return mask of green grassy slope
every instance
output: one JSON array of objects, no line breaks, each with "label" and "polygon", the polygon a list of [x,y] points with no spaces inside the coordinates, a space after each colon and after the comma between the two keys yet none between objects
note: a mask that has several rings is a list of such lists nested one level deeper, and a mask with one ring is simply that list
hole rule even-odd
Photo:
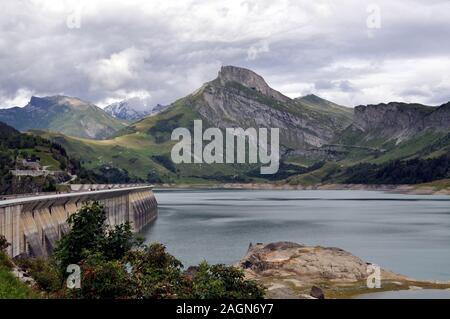
[{"label": "green grassy slope", "polygon": [[[185,105],[182,101],[177,101],[173,107],[155,117],[148,117],[119,132],[116,137],[108,140],[92,140],[67,136],[50,132],[33,130],[29,132],[49,139],[63,146],[71,156],[80,159],[84,167],[94,170],[101,166],[108,165],[125,169],[133,176],[147,180],[149,173],[167,182],[203,182],[213,180],[235,180],[239,174],[254,168],[248,165],[240,164],[233,165],[221,164],[214,165],[196,164],[181,164],[174,166],[170,160],[170,154],[172,147],[176,142],[170,140],[172,129],[176,127],[192,127],[194,119],[201,119],[200,115]],[[202,123],[207,127],[207,121]]]},{"label": "green grassy slope", "polygon": [[[67,136],[50,132],[43,131],[31,130],[30,133],[47,138],[65,147],[69,154],[78,158],[87,169],[95,169],[104,165],[108,165],[125,169],[134,176],[144,179],[146,179],[149,172],[155,171],[158,176],[166,176],[166,178],[173,178],[176,174],[162,165],[153,157],[159,155],[166,155],[170,154],[171,146],[175,143],[170,141],[170,133],[167,126],[155,126],[155,119],[150,117],[136,123],[117,133],[114,138],[106,140],[93,140]],[[169,110],[158,115],[158,117],[162,122],[177,127],[185,125],[196,117],[192,112],[181,104],[178,104]]]},{"label": "green grassy slope", "polygon": [[[181,127],[187,128],[192,132],[194,120],[199,119],[203,120],[203,130],[212,126],[206,118],[199,113],[198,109],[207,110],[211,107],[206,101],[203,94],[205,90],[219,89],[210,87],[211,83],[217,85],[217,81],[213,81],[194,93],[173,103],[168,109],[156,115],[145,118],[115,133],[113,137],[107,140],[94,140],[67,136],[51,132],[32,130],[31,133],[47,138],[63,146],[71,156],[78,158],[87,169],[95,170],[105,165],[125,169],[131,175],[147,181],[149,176],[156,177],[150,181],[181,182],[209,182],[213,181],[228,182],[255,182],[269,179],[280,178],[303,171],[304,167],[296,165],[282,165],[279,174],[275,176],[262,176],[257,173],[260,165],[252,164],[182,164],[174,165],[170,159],[170,153],[173,146],[176,142],[169,139],[174,128]],[[282,111],[303,116],[307,114],[310,119],[334,126],[339,129],[352,119],[350,115],[341,110],[343,121],[336,114],[330,115],[326,111],[314,109],[311,105],[307,106],[300,103],[288,103],[284,104],[235,82],[230,82],[222,89],[226,90],[225,94],[238,95]],[[235,119],[227,119],[226,112],[220,114],[220,108],[214,110],[221,118],[232,122]],[[253,125],[247,122],[238,122],[237,126]],[[281,144],[285,143],[282,135]]]},{"label": "green grassy slope", "polygon": [[[170,151],[175,142],[170,140],[171,131],[177,127],[186,127],[191,129],[195,119],[203,119],[204,129],[210,125],[196,110],[195,106],[204,103],[201,89],[194,94],[177,101],[169,108],[158,115],[145,118],[117,132],[113,138],[106,140],[93,140],[66,136],[62,134],[40,131],[33,131],[33,133],[44,137],[64,146],[70,155],[80,159],[85,167],[94,170],[104,165],[126,169],[130,174],[146,181],[150,175],[155,177],[152,182],[156,181],[187,183],[220,181],[225,182],[254,182],[267,180],[267,177],[252,174],[255,170],[255,166],[243,164],[217,164],[213,165],[199,164],[184,164],[174,165],[170,160]],[[395,160],[406,160],[414,158],[428,158],[437,157],[450,152],[450,133],[427,130],[401,142],[396,143],[387,139],[374,137],[369,138],[360,130],[350,125],[334,143],[338,144],[343,155],[314,171],[291,177],[287,176],[286,182],[294,184],[338,183],[346,180],[346,168],[363,162],[380,165]],[[313,108],[313,105],[277,105],[272,106],[288,111],[293,107],[297,109],[291,112],[300,112],[306,108]],[[337,107],[333,112],[338,112],[350,122],[351,116],[345,108]],[[306,159],[301,161],[302,165],[310,166],[321,159],[316,158],[308,162]],[[325,116],[326,112],[314,110],[312,112],[318,116]],[[244,93],[248,95],[258,94],[247,88]],[[257,96],[258,100],[266,97]],[[279,178],[286,178],[282,173]],[[269,101],[272,105],[276,101]]]},{"label": "green grassy slope", "polygon": [[309,185],[321,183],[344,183],[348,180],[350,172],[348,169],[355,167],[362,163],[370,165],[377,165],[381,170],[395,161],[402,161],[404,162],[416,159],[423,161],[450,155],[450,133],[428,130],[418,134],[411,138],[397,144],[381,139],[373,139],[365,143],[362,139],[351,139],[357,136],[357,132],[345,132],[347,145],[358,145],[361,147],[354,146],[342,147],[346,152],[342,159],[337,161],[328,163],[316,171],[288,178],[287,182],[293,184],[298,184]]},{"label": "green grassy slope", "polygon": [[[61,112],[50,121],[46,129],[51,131],[60,132],[70,136],[93,137],[100,139],[109,137],[111,135],[116,131],[125,127],[125,123],[119,121],[113,118],[97,107],[93,105],[89,105],[81,110],[71,107]],[[91,132],[91,128],[96,128],[96,130]]]},{"label": "green grassy slope", "polygon": [[307,107],[311,109],[311,110],[315,110],[320,111],[324,113],[334,114],[340,117],[348,124],[350,124],[353,117],[353,109],[348,107],[342,106],[327,100],[319,97],[313,94],[311,94],[298,98],[294,99],[294,101]]},{"label": "green grassy slope", "polygon": [[28,105],[22,108],[18,108],[4,109],[0,110],[0,120],[9,125],[21,131],[25,131],[31,129],[42,129],[56,132],[60,132],[67,135],[74,136],[100,139],[109,137],[115,132],[127,125],[110,116],[101,109],[94,105],[77,99],[63,96],[54,96],[41,98],[33,97]]},{"label": "green grassy slope", "polygon": [[9,170],[27,168],[21,166],[22,159],[37,156],[39,157],[41,166],[46,166],[48,170],[72,172],[76,174],[79,167],[79,164],[68,157],[65,150],[60,146],[40,137],[21,133],[9,126],[0,122],[0,194],[23,193],[38,191],[51,190],[55,181],[53,177],[49,176],[20,178],[22,177],[14,177]]},{"label": "green grassy slope", "polygon": [[37,293],[35,292],[29,287],[23,283],[11,273],[11,266],[10,262],[4,253],[0,251],[0,299],[29,299],[38,297]]}]

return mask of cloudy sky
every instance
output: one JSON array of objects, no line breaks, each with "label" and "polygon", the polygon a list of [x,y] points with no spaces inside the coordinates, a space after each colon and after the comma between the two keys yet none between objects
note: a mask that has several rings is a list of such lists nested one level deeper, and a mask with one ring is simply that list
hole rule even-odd
[{"label": "cloudy sky", "polygon": [[450,101],[450,0],[444,0],[344,0],[340,1],[258,0],[201,1],[197,0],[172,1],[126,0],[121,1],[103,0],[70,1],[60,0],[0,0],[0,107],[23,106],[33,94],[38,96],[60,94],[79,97],[102,106],[129,97],[144,97],[152,103],[166,104],[193,91],[203,83],[215,78],[221,65],[236,65],[252,69],[264,77],[272,87],[291,97],[313,93],[347,106],[393,101],[419,102],[434,105]]}]

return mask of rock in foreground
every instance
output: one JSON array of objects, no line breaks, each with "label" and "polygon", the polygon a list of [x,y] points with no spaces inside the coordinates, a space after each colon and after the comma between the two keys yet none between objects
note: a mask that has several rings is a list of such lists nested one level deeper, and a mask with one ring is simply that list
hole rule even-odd
[{"label": "rock in foreground", "polygon": [[449,284],[442,284],[418,281],[380,268],[381,288],[368,289],[367,284],[368,276],[373,273],[373,268],[369,267],[371,263],[366,262],[346,251],[338,248],[317,246],[313,247],[289,242],[278,242],[276,243],[251,245],[245,257],[241,260],[240,265],[244,270],[247,277],[260,281],[267,289],[267,297],[272,298],[310,298],[312,290],[317,291],[316,287],[324,291],[325,298],[349,297],[362,293],[390,290],[409,289],[410,286],[417,286],[427,288],[447,288]]}]

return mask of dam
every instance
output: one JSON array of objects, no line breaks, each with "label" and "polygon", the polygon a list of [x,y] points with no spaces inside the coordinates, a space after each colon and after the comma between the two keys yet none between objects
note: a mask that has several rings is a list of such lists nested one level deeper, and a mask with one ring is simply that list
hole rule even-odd
[{"label": "dam", "polygon": [[84,187],[72,187],[78,191],[62,194],[44,195],[12,198],[0,201],[0,235],[4,235],[10,245],[7,249],[8,256],[13,257],[23,254],[39,257],[45,257],[50,255],[58,240],[70,230],[67,221],[69,216],[77,212],[85,203],[97,201],[105,207],[106,215],[106,222],[110,227],[129,221],[134,232],[138,232],[157,217],[157,203],[151,186],[106,185],[92,185]]}]

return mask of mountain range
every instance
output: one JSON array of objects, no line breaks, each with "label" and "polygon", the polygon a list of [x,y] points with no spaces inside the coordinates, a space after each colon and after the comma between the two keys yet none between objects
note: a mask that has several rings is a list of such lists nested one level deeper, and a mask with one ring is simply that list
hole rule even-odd
[{"label": "mountain range", "polygon": [[[293,184],[342,183],[356,181],[373,183],[387,180],[377,176],[395,167],[406,172],[414,165],[415,169],[436,159],[447,158],[450,153],[450,103],[438,107],[394,102],[386,104],[359,106],[351,109],[312,95],[292,99],[271,88],[261,76],[250,70],[232,66],[223,66],[215,79],[206,83],[192,93],[174,102],[163,109],[126,126],[121,123],[110,131],[109,138],[102,134],[103,141],[62,131],[50,132],[44,126],[30,132],[42,136],[64,146],[69,154],[78,158],[85,167],[92,170],[119,168],[125,170],[130,176],[151,182],[240,182],[278,180]],[[204,128],[215,127],[222,129],[229,127],[264,127],[269,128],[276,127],[280,129],[280,139],[281,163],[279,172],[273,176],[258,175],[259,169],[256,164],[173,164],[170,158],[170,151],[175,142],[170,140],[172,129],[179,127],[192,128],[194,119],[202,119]],[[418,182],[450,177],[450,171],[446,167],[437,172],[433,171],[417,177],[412,182]],[[128,105],[115,105],[118,115],[122,107],[128,114]],[[433,167],[444,164],[439,161],[428,166]],[[120,115],[121,120],[132,120],[124,115]],[[374,174],[365,176],[364,170]],[[400,176],[399,181],[406,180]],[[413,173],[405,173],[408,177]]]},{"label": "mountain range", "polygon": [[116,119],[131,122],[139,120],[149,115],[157,113],[163,110],[166,107],[158,103],[155,107],[147,104],[146,100],[138,97],[134,97],[118,102],[109,105],[104,108],[104,111]]},{"label": "mountain range", "polygon": [[95,105],[76,98],[63,96],[37,97],[33,96],[25,107],[16,107],[5,109],[0,109],[0,121],[5,123],[23,132],[32,129],[42,129],[74,136],[96,139],[102,139],[110,136],[118,130],[126,126],[126,124],[112,117]]}]

